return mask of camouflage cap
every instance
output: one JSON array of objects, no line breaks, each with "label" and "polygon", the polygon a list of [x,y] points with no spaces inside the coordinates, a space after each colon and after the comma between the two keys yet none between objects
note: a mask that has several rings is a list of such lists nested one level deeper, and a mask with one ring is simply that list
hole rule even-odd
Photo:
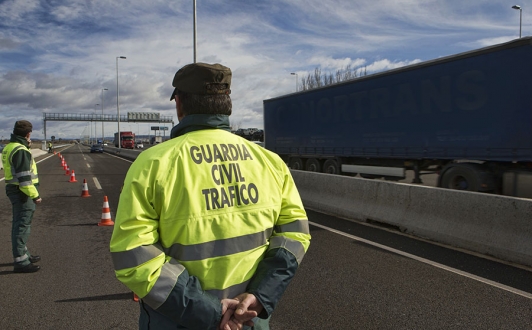
[{"label": "camouflage cap", "polygon": [[32,132],[32,125],[29,121],[23,120],[18,120],[20,121],[16,121],[15,126],[14,124],[13,134],[24,137],[30,132]]},{"label": "camouflage cap", "polygon": [[[229,68],[219,64],[193,63],[184,66],[175,74],[172,85],[175,88],[171,96],[170,100],[173,100],[178,90],[192,94],[212,95],[219,94],[231,94],[230,88],[232,73]],[[219,88],[210,89],[214,85],[219,85]]]}]

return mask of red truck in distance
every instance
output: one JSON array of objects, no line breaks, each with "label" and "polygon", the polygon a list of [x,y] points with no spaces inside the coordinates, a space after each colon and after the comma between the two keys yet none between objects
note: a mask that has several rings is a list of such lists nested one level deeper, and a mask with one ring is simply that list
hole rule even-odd
[{"label": "red truck in distance", "polygon": [[120,146],[121,148],[130,149],[134,149],[135,145],[135,135],[133,132],[127,131],[129,132],[120,132],[120,140],[117,132],[114,135],[114,146],[118,148],[119,144],[119,140],[120,142]]}]

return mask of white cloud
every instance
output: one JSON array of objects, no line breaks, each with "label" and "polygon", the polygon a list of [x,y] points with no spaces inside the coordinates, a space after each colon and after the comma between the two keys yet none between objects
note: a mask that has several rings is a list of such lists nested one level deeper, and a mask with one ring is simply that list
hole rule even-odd
[{"label": "white cloud", "polygon": [[[378,72],[510,40],[517,36],[518,15],[511,5],[484,0],[474,2],[428,0],[423,2],[411,0],[329,0],[277,0],[266,2],[243,1],[206,0],[197,3],[197,61],[223,63],[233,70],[232,96],[234,108],[232,121],[241,123],[241,127],[262,127],[262,100],[294,92],[296,78],[289,73],[297,71],[300,80],[319,66],[324,74],[347,68],[364,68],[368,72]],[[192,3],[184,0],[169,1],[111,0],[44,2],[36,0],[8,0],[0,3],[0,108],[3,116],[0,120],[0,135],[7,136],[11,130],[13,122],[23,116],[35,123],[37,137],[42,133],[42,112],[89,113],[96,111],[95,104],[101,104],[101,89],[108,88],[104,94],[105,114],[116,113],[116,56],[126,56],[127,60],[119,60],[120,105],[121,113],[132,111],[159,112],[164,115],[175,116],[174,104],[169,101],[172,77],[178,68],[193,61],[193,34]],[[47,123],[49,130],[60,128],[61,134],[77,134],[88,125],[86,123]],[[523,35],[531,34],[532,14],[523,11]],[[528,0],[520,4],[525,8],[532,7],[532,3]]]},{"label": "white cloud", "polygon": [[366,67],[368,73],[372,73],[390,70],[394,69],[408,65],[415,64],[421,62],[421,60],[417,59],[410,61],[405,61],[391,62],[390,60],[386,59],[381,59],[383,60],[374,61],[376,62],[372,63]]},{"label": "white cloud", "polygon": [[[501,36],[497,37],[485,38],[477,40],[471,43],[467,44],[467,46],[472,46],[475,48],[480,48],[490,46],[497,44],[504,43],[515,39],[515,37],[509,36]],[[466,46],[466,44],[463,45]]]}]

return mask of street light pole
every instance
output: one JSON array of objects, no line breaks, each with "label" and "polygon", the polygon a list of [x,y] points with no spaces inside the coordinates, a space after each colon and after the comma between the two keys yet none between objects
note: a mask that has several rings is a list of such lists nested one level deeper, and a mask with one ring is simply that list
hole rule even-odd
[{"label": "street light pole", "polygon": [[197,30],[196,25],[196,0],[193,0],[193,37],[194,41],[193,39],[194,46],[193,44],[194,51],[193,58],[195,64],[196,62],[196,34]]},{"label": "street light pole", "polygon": [[104,124],[103,117],[104,105],[103,92],[109,89],[105,88],[101,90],[101,109],[102,119],[101,117],[102,123],[102,146],[104,143]]},{"label": "street light pole", "polygon": [[91,144],[92,138],[92,128],[90,120],[88,121],[89,135],[88,140],[88,144]]},{"label": "street light pole", "polygon": [[[93,144],[97,144],[97,142],[96,121],[94,119],[95,113],[96,115],[96,109],[93,114],[94,127]],[[95,106],[99,106],[101,104],[95,104]],[[91,125],[91,131],[92,129],[92,123]]]},{"label": "street light pole", "polygon": [[521,6],[517,5],[512,6],[513,9],[519,10],[520,14],[520,23],[519,34],[519,38],[521,38],[522,24],[522,10]]},{"label": "street light pole", "polygon": [[117,111],[118,119],[117,117],[118,129],[118,152],[120,152],[121,144],[120,125],[120,119],[119,100],[119,90],[118,71],[118,59],[126,59],[126,57],[124,56],[118,56],[120,57],[116,57],[116,64],[117,84]]},{"label": "street light pole", "polygon": [[296,93],[298,90],[298,74],[296,73],[291,73],[291,75],[295,75],[296,77]]}]

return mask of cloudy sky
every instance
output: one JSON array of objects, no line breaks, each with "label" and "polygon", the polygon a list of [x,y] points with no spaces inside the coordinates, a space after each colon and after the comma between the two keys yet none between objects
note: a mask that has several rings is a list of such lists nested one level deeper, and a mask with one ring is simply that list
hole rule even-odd
[{"label": "cloudy sky", "polygon": [[[324,73],[333,73],[348,66],[352,68],[366,68],[368,74],[508,41],[519,37],[519,10],[512,9],[513,4],[522,6],[522,36],[532,35],[532,0],[445,0],[197,0],[197,35],[196,62],[221,63],[233,70],[232,94],[233,106],[232,125],[243,128],[262,127],[262,100],[294,92],[296,87],[296,76],[300,80],[318,68]],[[88,114],[103,112],[108,115],[117,115],[117,56],[128,57],[118,61],[120,113],[135,112],[153,112],[173,117],[176,125],[175,103],[169,101],[173,75],[182,66],[194,61],[193,23],[193,0],[0,0],[0,136],[7,140],[17,119],[28,119],[34,123],[33,138],[44,138],[43,113]],[[78,138],[91,133],[101,137],[101,123],[92,126],[86,122],[64,122],[46,121],[46,137]],[[148,135],[151,124],[121,123],[121,129]],[[104,129],[106,137],[117,131],[117,123],[106,123]]]}]

